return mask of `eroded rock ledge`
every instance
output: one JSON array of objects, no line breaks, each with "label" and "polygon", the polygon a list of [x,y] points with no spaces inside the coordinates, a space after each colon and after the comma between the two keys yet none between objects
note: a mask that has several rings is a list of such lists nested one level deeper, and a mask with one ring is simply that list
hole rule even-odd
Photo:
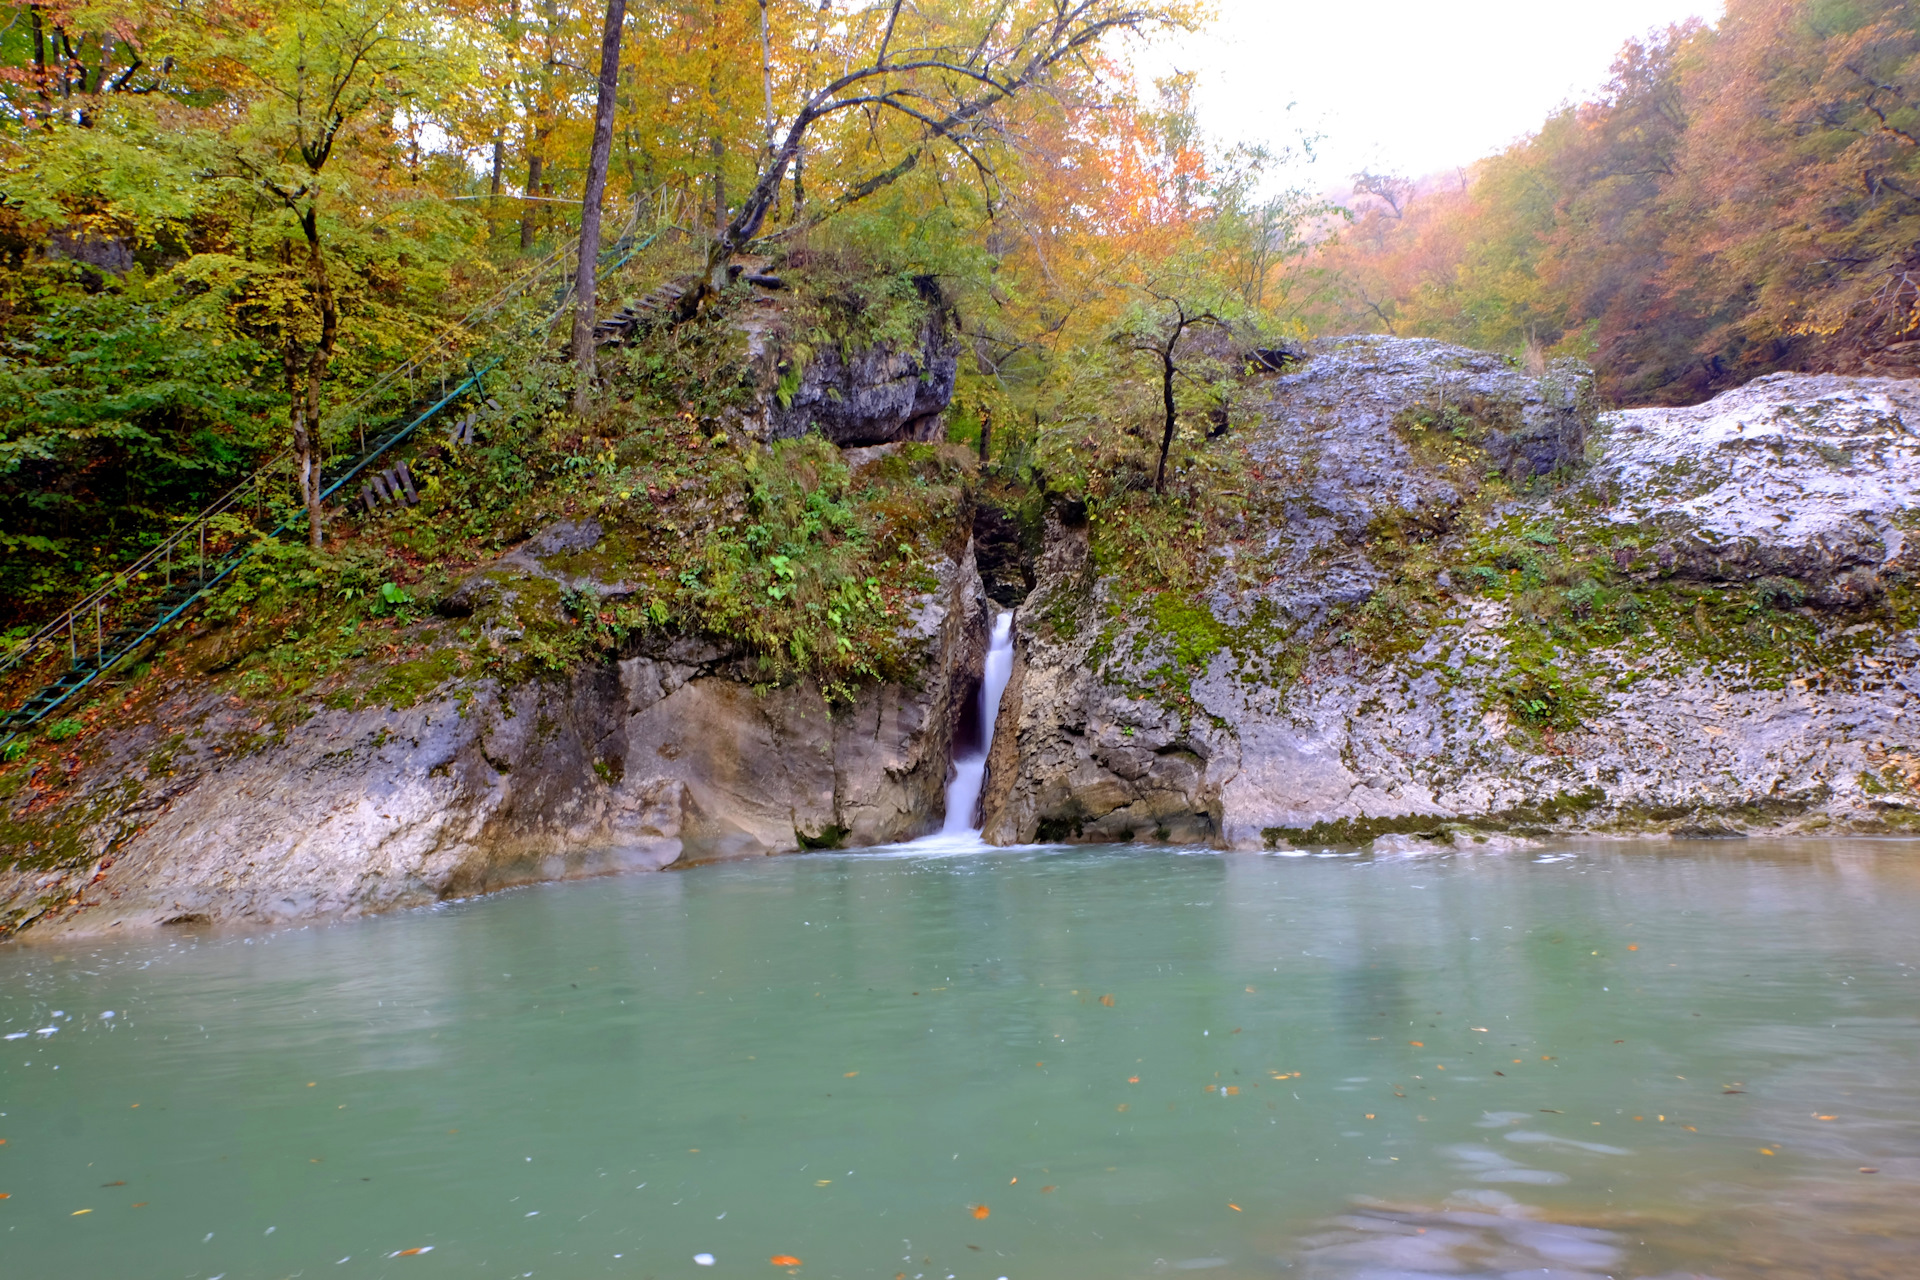
[{"label": "eroded rock ledge", "polygon": [[[862,687],[851,704],[831,705],[813,683],[758,689],[739,656],[702,641],[675,640],[563,679],[504,688],[492,680],[458,683],[409,709],[316,710],[280,737],[237,705],[181,700],[155,720],[195,727],[195,734],[168,735],[155,725],[119,738],[83,793],[64,802],[62,837],[90,859],[68,872],[0,872],[0,896],[15,931],[34,922],[85,932],[174,922],[287,920],[389,909],[537,881],[914,838],[940,825],[952,735],[980,675],[987,631],[985,599],[970,555],[936,565],[939,587],[921,600],[907,630],[921,678]],[[599,530],[589,522],[550,528],[466,584],[467,605],[547,582],[574,586],[566,558],[592,544]],[[599,584],[603,598],[618,598],[618,584]]]}]

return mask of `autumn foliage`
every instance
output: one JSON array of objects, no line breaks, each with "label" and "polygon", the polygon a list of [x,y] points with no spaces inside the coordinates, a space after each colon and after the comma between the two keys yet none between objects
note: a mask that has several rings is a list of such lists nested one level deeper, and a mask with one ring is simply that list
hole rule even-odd
[{"label": "autumn foliage", "polygon": [[1429,178],[1386,196],[1355,191],[1354,218],[1315,254],[1322,288],[1310,310],[1316,327],[1442,337],[1492,349],[1558,351],[1591,357],[1609,397],[1620,402],[1690,402],[1768,371],[1794,369],[1906,373],[1920,372],[1920,12],[1899,0],[1732,0],[1718,25],[1683,24],[1626,46],[1600,99],[1559,111],[1533,136],[1463,174]]}]

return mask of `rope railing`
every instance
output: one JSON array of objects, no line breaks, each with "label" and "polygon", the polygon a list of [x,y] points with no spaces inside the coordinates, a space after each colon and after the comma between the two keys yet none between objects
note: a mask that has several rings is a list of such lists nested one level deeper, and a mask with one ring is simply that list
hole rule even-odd
[{"label": "rope railing", "polygon": [[[265,507],[267,495],[291,476],[292,449],[283,448],[145,553],[0,657],[0,681],[65,650],[67,672],[0,716],[7,743],[110,670],[201,599],[265,543],[305,522],[305,509],[286,517],[268,534],[239,549],[222,547],[215,522],[238,511]],[[483,375],[501,361],[498,356],[476,371],[471,361],[471,337],[479,327],[555,278],[577,254],[577,236],[557,248],[435,335],[413,358],[392,369],[323,416],[319,436],[322,442],[358,431],[362,447],[347,468],[325,484],[320,497],[325,501],[379,458],[467,393],[482,386]],[[676,226],[685,194],[663,187],[635,203],[603,254],[618,256],[605,273],[612,273]],[[153,599],[152,576],[161,576],[160,593],[171,591],[174,576],[192,565],[192,590],[171,607],[162,606],[154,622],[129,638],[121,635],[117,607],[113,635],[108,633],[109,604]],[[405,403],[416,406],[428,397],[419,390],[430,371],[442,385],[423,412],[403,414],[403,423],[367,448],[365,420],[380,416],[379,405],[405,387]],[[566,273],[537,329],[550,329],[573,305],[573,279]],[[448,362],[465,373],[448,389]],[[640,228],[650,220],[653,230],[641,240]],[[214,532],[211,565],[209,561],[209,532]],[[89,648],[91,661],[82,667],[82,656]]]}]

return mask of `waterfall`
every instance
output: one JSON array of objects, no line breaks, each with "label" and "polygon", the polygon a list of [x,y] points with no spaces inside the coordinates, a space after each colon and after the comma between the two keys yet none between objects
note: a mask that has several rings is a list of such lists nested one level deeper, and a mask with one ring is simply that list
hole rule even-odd
[{"label": "waterfall", "polygon": [[979,694],[980,742],[977,750],[953,759],[953,776],[946,789],[946,814],[941,837],[977,832],[976,818],[987,761],[1001,699],[1010,676],[1012,663],[1012,610],[999,613],[994,621]]}]

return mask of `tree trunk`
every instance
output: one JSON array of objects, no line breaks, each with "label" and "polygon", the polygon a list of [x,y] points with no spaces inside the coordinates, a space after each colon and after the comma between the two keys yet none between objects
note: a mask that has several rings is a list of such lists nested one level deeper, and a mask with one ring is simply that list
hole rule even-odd
[{"label": "tree trunk", "polygon": [[496,130],[491,145],[491,167],[488,205],[489,243],[496,232],[499,206],[499,198],[502,192],[502,174],[504,158],[504,140],[502,132]]},{"label": "tree trunk", "polygon": [[534,247],[539,193],[544,161],[538,151],[540,137],[536,134],[528,155],[528,175],[520,231],[520,248],[524,253]]},{"label": "tree trunk", "polygon": [[338,334],[337,306],[317,228],[317,206],[310,204],[299,219],[309,247],[309,266],[320,306],[322,326],[321,340],[309,357],[304,411],[296,410],[295,429],[297,454],[304,448],[306,460],[304,497],[309,516],[309,545],[314,552],[324,549],[324,515],[321,498],[322,478],[319,451],[325,444],[318,436],[321,417],[321,390]]},{"label": "tree trunk", "polygon": [[594,372],[594,333],[596,313],[597,265],[601,233],[601,216],[614,122],[621,39],[627,0],[608,0],[603,38],[595,121],[583,200],[572,336],[572,354],[575,367],[574,414],[582,417],[589,409]]},{"label": "tree trunk", "polygon": [[762,58],[762,73],[765,115],[764,124],[764,164],[771,166],[775,149],[775,126],[768,7],[768,0],[759,0],[760,22],[760,39]]},{"label": "tree trunk", "polygon": [[992,426],[991,409],[983,406],[981,410],[981,422],[978,455],[980,463],[984,464],[989,460]]},{"label": "tree trunk", "polygon": [[1177,331],[1175,337],[1161,352],[1163,403],[1165,421],[1155,485],[1156,493],[1164,493],[1166,466],[1171,444],[1176,428],[1176,410],[1174,390],[1175,365],[1173,357],[1173,345],[1178,339]]}]

